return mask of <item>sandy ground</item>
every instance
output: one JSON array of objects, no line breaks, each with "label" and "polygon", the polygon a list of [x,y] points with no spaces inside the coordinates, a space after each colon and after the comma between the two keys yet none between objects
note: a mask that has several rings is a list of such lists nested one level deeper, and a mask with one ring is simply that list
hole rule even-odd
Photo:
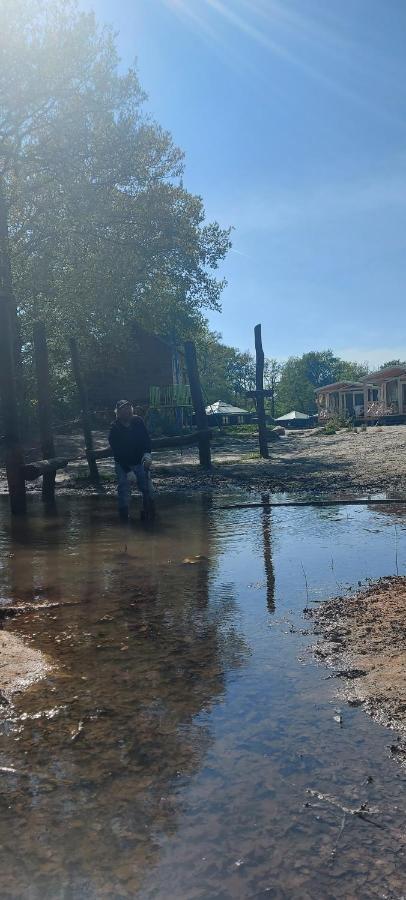
[{"label": "sandy ground", "polygon": [[18,636],[7,631],[0,631],[0,705],[7,705],[13,693],[24,689],[44,676],[50,668],[42,653],[30,647]]},{"label": "sandy ground", "polygon": [[406,765],[406,576],[384,578],[372,585],[366,590],[354,596],[329,600],[317,608],[308,611],[308,615],[313,619],[315,632],[321,636],[314,652],[319,659],[334,668],[336,677],[342,679],[341,695],[352,705],[362,705],[368,714],[380,723],[398,731],[398,738],[391,746],[391,752]]},{"label": "sandy ground", "polygon": [[[198,466],[198,457],[196,448],[179,451],[166,451],[154,454],[153,476],[158,492],[209,490],[225,492],[239,488],[245,491],[342,494],[386,492],[394,496],[406,496],[406,426],[386,426],[353,432],[341,431],[334,435],[323,435],[319,430],[287,433],[285,437],[269,445],[270,460],[261,460],[258,455],[258,441],[251,435],[232,436],[224,433],[215,436],[212,449],[213,468],[210,473],[203,473]],[[58,473],[58,491],[70,492],[78,489],[89,491],[86,462],[71,463],[66,471]],[[83,440],[80,434],[57,437],[57,455],[75,456],[82,452]],[[106,492],[114,492],[115,487],[112,461],[99,462]],[[106,447],[106,434],[99,432],[95,434],[95,447]],[[5,474],[0,472],[0,493],[6,493]],[[37,482],[30,485],[30,490],[38,490],[41,485]],[[26,455],[28,459],[39,458],[35,451]]]}]

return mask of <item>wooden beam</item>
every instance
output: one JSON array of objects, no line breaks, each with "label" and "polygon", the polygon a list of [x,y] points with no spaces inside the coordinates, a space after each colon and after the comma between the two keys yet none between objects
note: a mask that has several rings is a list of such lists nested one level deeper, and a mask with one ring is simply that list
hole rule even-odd
[{"label": "wooden beam", "polygon": [[[197,444],[203,439],[210,441],[212,434],[211,429],[203,431],[197,431],[189,435],[164,437],[151,440],[151,444],[152,450],[171,449],[186,446],[191,446]],[[96,460],[112,458],[113,454],[110,447],[102,449],[86,454]]]},{"label": "wooden beam", "polygon": [[203,434],[199,440],[199,455],[200,465],[207,469],[211,469],[211,451],[207,417],[205,409],[197,362],[196,349],[194,342],[190,341],[186,341],[184,345],[185,353],[185,358],[189,381],[191,396],[194,409],[197,427]]},{"label": "wooden beam", "polygon": [[23,472],[25,480],[28,481],[35,480],[41,476],[45,476],[51,473],[55,473],[59,469],[65,468],[69,463],[69,459],[56,457],[52,459],[39,460],[32,463],[28,463],[23,466]]},{"label": "wooden beam", "polygon": [[259,446],[261,458],[269,459],[267,436],[267,432],[263,392],[264,356],[261,333],[261,325],[257,324],[254,329],[256,358],[256,404],[258,421],[259,439]]},{"label": "wooden beam", "polygon": [[11,511],[13,515],[26,514],[26,491],[23,470],[24,459],[20,439],[14,353],[14,333],[12,325],[12,289],[8,234],[8,227],[7,206],[2,183],[0,178],[0,394],[4,434],[4,453]]},{"label": "wooden beam", "polygon": [[82,376],[78,348],[75,338],[71,338],[69,342],[73,371],[76,382],[79,398],[82,416],[82,424],[85,442],[86,452],[89,468],[90,478],[93,483],[98,484],[100,479],[98,470],[94,455],[94,449],[86,389]]},{"label": "wooden beam", "polygon": [[[269,398],[273,397],[273,389],[265,389],[261,392],[264,398]],[[245,395],[247,398],[256,399],[257,395],[257,390],[253,390],[251,391],[247,391],[246,390]]]},{"label": "wooden beam", "polygon": [[[48,352],[45,326],[43,322],[35,322],[33,328],[33,338],[38,400],[38,416],[40,433],[41,449],[45,460],[55,459],[55,448],[52,430],[51,392],[49,370]],[[42,492],[42,498],[45,503],[53,505],[55,501],[55,468],[43,473]]]}]

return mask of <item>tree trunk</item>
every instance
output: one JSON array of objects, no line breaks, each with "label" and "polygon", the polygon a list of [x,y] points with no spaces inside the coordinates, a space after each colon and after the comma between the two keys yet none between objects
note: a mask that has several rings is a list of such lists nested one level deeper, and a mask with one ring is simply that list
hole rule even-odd
[{"label": "tree trunk", "polygon": [[15,515],[25,514],[26,510],[26,493],[23,469],[24,460],[20,441],[14,355],[12,318],[12,291],[8,236],[7,207],[0,180],[0,394],[2,410],[6,471],[8,483],[11,511]]},{"label": "tree trunk", "polygon": [[77,344],[75,339],[71,338],[69,342],[74,376],[76,381],[82,415],[82,424],[90,476],[93,483],[98,484],[100,480],[97,464],[94,457],[94,448],[86,390],[83,380],[81,370]]},{"label": "tree trunk", "polygon": [[206,433],[201,436],[199,443],[199,457],[200,465],[207,469],[211,469],[211,459],[210,436],[201,386],[198,369],[195,344],[191,341],[186,341],[184,345],[186,363],[193,406],[194,408],[197,428]]},{"label": "tree trunk", "polygon": [[[45,460],[55,459],[55,449],[52,431],[51,392],[50,386],[48,352],[45,326],[43,322],[34,323],[33,334],[34,352],[37,384],[38,406],[38,415],[40,432],[41,448]],[[55,470],[44,472],[42,484],[42,498],[45,503],[53,505],[55,501]]]},{"label": "tree trunk", "polygon": [[265,415],[263,378],[264,372],[264,354],[262,345],[261,330],[261,325],[257,324],[254,329],[255,339],[256,363],[256,404],[258,421],[259,437],[259,446],[261,458],[269,459],[267,436],[266,420]]}]

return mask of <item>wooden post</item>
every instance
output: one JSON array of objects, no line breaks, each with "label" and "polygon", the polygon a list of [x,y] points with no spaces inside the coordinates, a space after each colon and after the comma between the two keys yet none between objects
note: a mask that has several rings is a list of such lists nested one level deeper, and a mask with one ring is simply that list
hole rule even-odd
[{"label": "wooden post", "polygon": [[211,460],[210,437],[208,429],[208,424],[199,376],[196,353],[196,348],[194,342],[190,341],[186,341],[184,345],[185,353],[185,358],[189,381],[191,396],[195,414],[197,428],[207,433],[202,435],[199,441],[199,460],[202,467],[209,469],[211,468]]},{"label": "wooden post", "polygon": [[263,376],[264,374],[264,354],[262,345],[261,330],[261,325],[257,324],[254,329],[256,358],[256,404],[258,421],[259,437],[259,447],[261,457],[265,459],[269,458],[267,436],[267,431],[265,414]]},{"label": "wooden post", "polygon": [[0,179],[0,394],[2,410],[6,471],[8,483],[11,511],[13,515],[20,515],[26,513],[26,492],[23,468],[24,462],[20,439],[14,356],[14,333],[12,325],[12,292],[11,271],[8,240],[8,226],[6,201],[2,189],[2,184]]},{"label": "wooden post", "polygon": [[76,382],[80,403],[82,415],[82,424],[90,476],[91,480],[98,485],[100,479],[97,464],[93,455],[94,451],[93,439],[90,422],[90,418],[86,391],[81,372],[78,349],[75,338],[71,338],[69,342],[73,371]]},{"label": "wooden post", "polygon": [[[55,449],[52,431],[51,390],[50,385],[48,352],[45,326],[43,322],[35,322],[33,328],[33,339],[38,399],[38,416],[40,433],[41,449],[45,460],[55,459]],[[42,488],[42,498],[45,503],[53,505],[55,501],[55,480],[56,472],[51,470],[43,473]]]}]

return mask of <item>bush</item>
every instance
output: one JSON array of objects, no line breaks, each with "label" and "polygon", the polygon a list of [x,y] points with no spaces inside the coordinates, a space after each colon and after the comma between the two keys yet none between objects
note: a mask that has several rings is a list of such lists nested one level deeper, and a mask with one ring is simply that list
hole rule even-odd
[{"label": "bush", "polygon": [[337,428],[334,420],[330,420],[325,426],[321,433],[323,433],[327,435],[331,435],[336,434]]},{"label": "bush", "polygon": [[335,434],[338,430],[343,429],[350,431],[352,431],[354,427],[351,419],[339,416],[331,419],[326,423],[322,433],[329,434]]}]

